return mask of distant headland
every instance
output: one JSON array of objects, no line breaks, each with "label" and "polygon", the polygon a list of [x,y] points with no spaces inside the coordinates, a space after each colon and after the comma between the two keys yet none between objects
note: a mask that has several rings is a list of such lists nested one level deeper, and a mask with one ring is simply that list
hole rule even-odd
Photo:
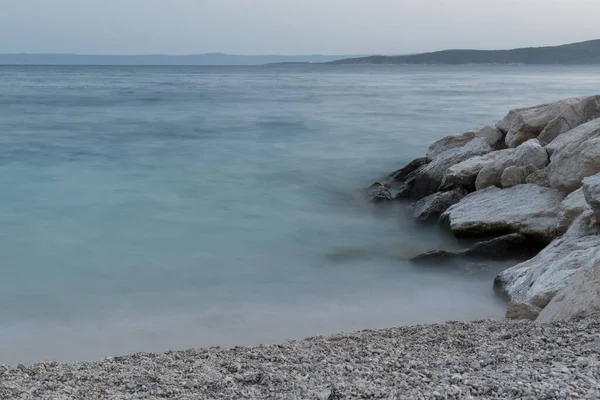
[{"label": "distant headland", "polygon": [[481,50],[459,49],[407,55],[357,57],[331,61],[330,64],[565,64],[569,65],[582,64],[600,64],[600,39],[557,46],[520,48],[508,50]]}]

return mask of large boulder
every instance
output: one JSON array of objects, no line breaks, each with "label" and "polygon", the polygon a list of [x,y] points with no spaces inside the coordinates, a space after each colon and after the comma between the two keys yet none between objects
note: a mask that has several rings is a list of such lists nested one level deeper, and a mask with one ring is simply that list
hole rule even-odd
[{"label": "large boulder", "polygon": [[600,172],[600,137],[586,140],[580,143],[572,143],[556,151],[551,157],[551,162],[548,168],[548,175],[551,186],[558,189],[569,193],[574,191],[581,187],[583,179],[588,176],[594,175]]},{"label": "large boulder", "polygon": [[522,167],[530,165],[538,169],[544,168],[548,163],[548,155],[545,149],[539,143],[536,139],[531,139],[515,149],[509,149],[505,156],[497,159],[482,168],[476,177],[475,184],[476,190],[480,190],[490,186],[502,187],[501,178],[505,169],[511,166]]},{"label": "large boulder", "polygon": [[533,164],[530,164],[526,166],[510,166],[506,168],[503,172],[501,176],[501,187],[505,188],[509,188],[517,185],[526,183],[526,178],[534,172],[538,170]]},{"label": "large boulder", "polygon": [[570,145],[576,144],[578,145],[589,139],[600,136],[600,118],[597,118],[576,127],[562,134],[544,147],[551,156],[555,153]]},{"label": "large boulder", "polygon": [[573,274],[569,281],[556,294],[545,308],[541,312],[537,320],[544,323],[554,322],[596,315],[600,313],[600,259],[589,268],[582,269]]},{"label": "large boulder", "polygon": [[559,291],[567,285],[569,279],[579,270],[584,270],[590,268],[600,262],[600,227],[595,225],[595,219],[591,211],[586,211],[575,220],[567,232],[560,238],[556,239],[532,259],[505,270],[496,277],[494,284],[495,288],[501,291],[512,301],[528,303],[540,308],[545,308],[555,295]]},{"label": "large boulder", "polygon": [[519,233],[545,242],[549,242],[556,237],[557,217],[559,206],[566,195],[557,190],[529,184],[525,184],[506,189],[492,187],[469,194],[458,203],[450,207],[441,217],[442,221],[448,221],[451,229],[458,236],[496,235],[511,233]]},{"label": "large boulder", "polygon": [[460,189],[457,189],[449,191],[435,193],[424,198],[415,203],[412,207],[413,218],[417,221],[424,222],[437,218],[452,205],[458,203],[466,194],[466,192]]},{"label": "large boulder", "polygon": [[448,189],[458,187],[462,187],[472,191],[475,190],[475,184],[476,178],[480,171],[485,167],[496,163],[504,159],[508,159],[515,149],[503,149],[480,156],[473,157],[454,165],[448,169],[443,179],[441,186],[442,189]]},{"label": "large boulder", "polygon": [[559,208],[558,217],[558,228],[559,234],[566,232],[573,221],[585,211],[589,209],[589,207],[587,203],[582,189],[578,189],[567,196],[562,202]]},{"label": "large boulder", "polygon": [[600,223],[600,173],[593,176],[587,177],[583,180],[583,192],[585,200],[597,216],[597,222]]},{"label": "large boulder", "polygon": [[497,127],[491,126],[485,126],[480,128],[468,131],[455,135],[446,136],[431,145],[427,153],[427,157],[432,160],[434,159],[444,152],[451,149],[462,147],[475,138],[484,138],[493,150],[501,148],[504,144],[504,135]]},{"label": "large boulder", "polygon": [[543,133],[544,142],[547,143],[562,133],[591,119],[599,116],[598,96],[584,97],[572,98],[548,104],[511,110],[502,121],[498,124],[498,128],[506,135],[505,140],[507,147],[514,148],[530,139],[538,137]]},{"label": "large boulder", "polygon": [[548,175],[548,168],[546,168],[535,171],[526,178],[525,183],[533,184],[544,187],[550,187],[550,183]]},{"label": "large boulder", "polygon": [[401,191],[400,197],[411,198],[417,200],[437,192],[448,169],[452,166],[470,158],[488,153],[493,150],[486,139],[479,137],[472,140],[464,146],[451,149],[443,152],[437,156],[434,160],[420,168],[406,182],[406,188]]}]

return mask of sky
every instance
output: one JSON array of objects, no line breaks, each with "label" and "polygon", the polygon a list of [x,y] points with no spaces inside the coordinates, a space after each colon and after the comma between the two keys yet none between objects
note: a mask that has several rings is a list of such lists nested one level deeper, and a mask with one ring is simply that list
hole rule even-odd
[{"label": "sky", "polygon": [[531,46],[555,45],[600,38],[600,0],[0,0],[0,53],[155,54],[194,54],[212,52],[239,54],[400,54],[456,48],[500,49]]}]

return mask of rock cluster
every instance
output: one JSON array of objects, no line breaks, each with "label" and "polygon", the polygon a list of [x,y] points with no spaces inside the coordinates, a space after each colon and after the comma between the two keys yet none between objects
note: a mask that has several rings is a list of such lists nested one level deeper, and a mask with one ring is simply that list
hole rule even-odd
[{"label": "rock cluster", "polygon": [[[591,283],[600,275],[600,96],[567,99],[549,104],[512,110],[495,126],[487,126],[444,138],[431,145],[426,157],[414,161],[401,171],[390,176],[389,195],[395,199],[416,201],[412,207],[415,221],[430,221],[439,217],[441,223],[449,226],[456,236],[480,237],[486,241],[464,251],[435,251],[415,257],[418,261],[452,257],[510,257],[511,253],[533,246],[545,247],[534,258],[503,271],[495,280],[495,287],[510,299],[507,317],[552,320],[599,312],[598,292]],[[509,240],[488,240],[503,235],[512,235]],[[499,246],[498,251],[492,251],[493,246]]]}]

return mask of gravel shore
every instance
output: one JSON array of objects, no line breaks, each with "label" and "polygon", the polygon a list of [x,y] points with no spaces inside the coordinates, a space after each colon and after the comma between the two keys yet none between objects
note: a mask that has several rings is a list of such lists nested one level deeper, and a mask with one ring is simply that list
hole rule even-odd
[{"label": "gravel shore", "polygon": [[46,363],[28,367],[21,365],[15,368],[0,365],[0,399],[137,399],[160,398],[194,399],[440,399],[499,398],[549,399],[600,398],[600,321],[595,317],[581,320],[544,325],[529,321],[490,320],[473,322],[457,322],[369,331],[313,338],[277,345],[250,347],[197,349],[156,354],[139,354],[112,358],[97,362],[68,364]]}]

